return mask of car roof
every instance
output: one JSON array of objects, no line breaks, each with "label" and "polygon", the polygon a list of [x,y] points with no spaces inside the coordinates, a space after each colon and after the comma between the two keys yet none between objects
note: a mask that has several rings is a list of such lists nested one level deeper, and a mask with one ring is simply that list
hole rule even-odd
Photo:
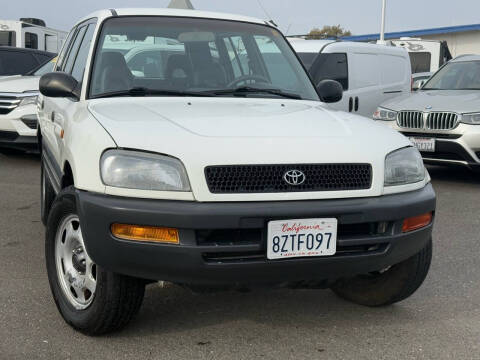
[{"label": "car roof", "polygon": [[343,49],[347,48],[352,50],[374,52],[392,54],[402,54],[407,56],[406,51],[404,48],[379,44],[364,43],[360,42],[350,41],[322,40],[299,40],[290,38],[289,40],[295,51],[299,53],[306,52],[310,52],[318,53],[326,47],[342,48],[338,51],[344,51]]},{"label": "car roof", "polygon": [[247,22],[267,25],[271,25],[264,20],[246,16],[212,12],[192,10],[165,8],[117,8],[115,9],[106,9],[97,11],[90,14],[79,21],[76,25],[86,20],[93,18],[97,18],[100,22],[110,17],[119,16],[169,16],[178,17],[201,18],[216,19],[236,21]]},{"label": "car roof", "polygon": [[450,62],[458,62],[475,61],[480,61],[480,55],[472,54],[464,54],[466,55],[461,55],[451,60]]},{"label": "car roof", "polygon": [[50,52],[45,51],[36,49],[24,48],[15,47],[9,46],[0,46],[0,51],[10,51],[35,53],[39,54],[48,55],[52,57],[52,58],[56,56],[57,54]]},{"label": "car roof", "polygon": [[326,45],[333,43],[336,40],[309,40],[294,38],[288,38],[289,41],[292,46],[295,50],[297,52],[318,52],[323,49]]}]

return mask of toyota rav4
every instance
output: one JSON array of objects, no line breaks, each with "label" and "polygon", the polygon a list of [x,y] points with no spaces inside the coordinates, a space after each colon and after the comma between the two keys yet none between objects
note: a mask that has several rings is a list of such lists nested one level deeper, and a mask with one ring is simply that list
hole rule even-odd
[{"label": "toyota rav4", "polygon": [[432,254],[431,238],[436,198],[418,150],[403,136],[393,130],[362,117],[326,109],[324,104],[341,100],[343,87],[332,79],[314,85],[283,35],[270,23],[245,17],[187,10],[157,9],[119,9],[99,11],[80,21],[70,33],[53,72],[43,75],[40,81],[39,116],[39,136],[42,145],[41,198],[42,219],[46,226],[46,261],[51,290],[60,313],[71,326],[87,334],[101,334],[126,325],[140,308],[146,283],[159,279],[198,290],[271,286],[330,288],[340,297],[368,306],[379,306],[401,301],[414,293],[427,276]]}]

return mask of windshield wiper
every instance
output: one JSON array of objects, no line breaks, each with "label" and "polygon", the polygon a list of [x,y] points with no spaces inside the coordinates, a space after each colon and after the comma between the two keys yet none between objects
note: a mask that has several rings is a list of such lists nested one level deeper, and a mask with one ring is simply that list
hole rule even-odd
[{"label": "windshield wiper", "polygon": [[203,92],[197,92],[181,91],[173,90],[151,89],[143,87],[135,87],[130,89],[126,90],[113,91],[91,96],[92,99],[113,97],[122,96],[142,97],[143,96],[166,96],[203,97],[211,97],[216,95]]},{"label": "windshield wiper", "polygon": [[249,93],[265,93],[287,98],[294,99],[303,99],[300,95],[293,93],[284,92],[279,89],[257,88],[246,86],[242,86],[244,87],[240,87],[232,89],[223,89],[207,91],[204,93],[208,93],[216,95],[236,95],[240,96],[245,95]]}]

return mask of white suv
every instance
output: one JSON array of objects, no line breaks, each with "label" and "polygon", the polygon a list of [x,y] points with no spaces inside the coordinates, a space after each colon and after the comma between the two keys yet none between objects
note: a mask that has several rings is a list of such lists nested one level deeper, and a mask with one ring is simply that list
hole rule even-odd
[{"label": "white suv", "polygon": [[447,63],[437,72],[417,91],[413,94],[397,98],[383,103],[372,116],[375,120],[403,133],[420,151],[426,164],[459,165],[467,167],[480,173],[480,55],[463,55]]},{"label": "white suv", "polygon": [[[299,287],[329,287],[342,297],[367,306],[388,305],[410,296],[424,281],[431,259],[431,239],[436,197],[418,151],[403,136],[366,118],[326,109],[323,103],[338,101],[342,95],[341,84],[327,79],[315,88],[287,41],[274,26],[257,19],[205,12],[158,9],[119,9],[96,12],[78,23],[71,32],[54,71],[41,77],[39,114],[42,145],[42,218],[46,226],[46,261],[52,292],[61,315],[75,328],[88,334],[99,334],[124,326],[139,309],[147,281],[163,280],[194,288],[243,288],[250,285],[279,285]],[[131,48],[156,44],[132,69],[124,58]]]},{"label": "white suv", "polygon": [[56,58],[54,58],[39,67],[24,75],[19,75],[4,77],[0,78],[0,148],[6,147],[24,150],[37,150],[37,127],[38,123],[37,116],[37,103],[39,83],[40,76],[46,73],[51,72],[54,66]]}]

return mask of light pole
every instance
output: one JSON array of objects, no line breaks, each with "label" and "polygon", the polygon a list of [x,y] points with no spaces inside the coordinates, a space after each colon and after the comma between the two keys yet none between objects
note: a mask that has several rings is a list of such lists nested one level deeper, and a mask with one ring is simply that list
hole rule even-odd
[{"label": "light pole", "polygon": [[385,44],[385,26],[386,8],[386,0],[382,0],[382,18],[381,25],[380,40],[379,42],[383,44]]}]

